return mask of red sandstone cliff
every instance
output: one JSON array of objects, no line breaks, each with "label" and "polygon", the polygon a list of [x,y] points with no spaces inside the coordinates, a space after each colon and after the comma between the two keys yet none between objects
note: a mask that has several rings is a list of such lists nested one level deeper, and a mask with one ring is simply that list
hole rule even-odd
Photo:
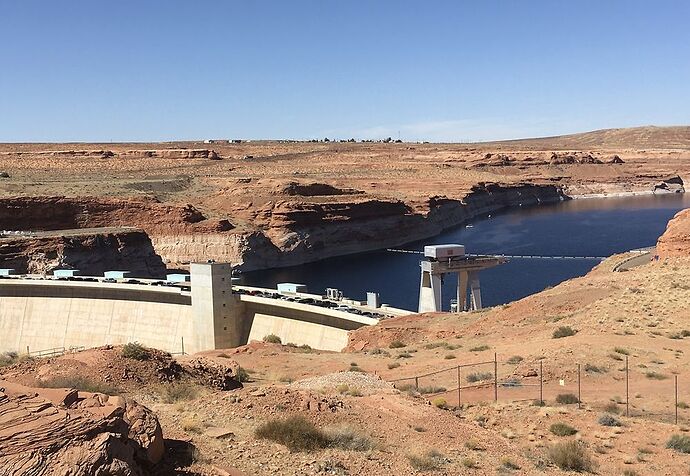
[{"label": "red sandstone cliff", "polygon": [[661,258],[678,257],[686,257],[690,256],[690,209],[686,209],[677,213],[672,220],[669,221],[667,228],[663,235],[659,239],[657,245],[657,253]]},{"label": "red sandstone cliff", "polygon": [[108,270],[130,270],[135,276],[146,277],[157,277],[165,275],[165,266],[160,256],[156,254],[150,239],[144,231],[133,229],[119,230],[95,229],[61,236],[57,233],[41,233],[34,237],[24,237],[0,238],[0,267],[13,268],[22,273],[48,274],[55,269],[80,269],[82,274],[97,276]]}]

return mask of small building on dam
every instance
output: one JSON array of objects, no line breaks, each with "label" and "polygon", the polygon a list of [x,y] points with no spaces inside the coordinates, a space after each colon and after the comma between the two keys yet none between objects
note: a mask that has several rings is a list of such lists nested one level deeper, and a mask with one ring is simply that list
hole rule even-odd
[{"label": "small building on dam", "polygon": [[347,343],[348,331],[379,322],[374,318],[334,309],[291,301],[235,292],[231,284],[231,266],[226,263],[191,263],[190,282],[185,285],[167,285],[161,281],[126,279],[58,279],[35,276],[4,276],[0,280],[0,351],[34,352],[52,348],[89,347],[136,342],[166,351],[191,353],[206,350],[235,347],[271,334],[277,335],[286,343],[305,344],[317,349],[340,351]]}]

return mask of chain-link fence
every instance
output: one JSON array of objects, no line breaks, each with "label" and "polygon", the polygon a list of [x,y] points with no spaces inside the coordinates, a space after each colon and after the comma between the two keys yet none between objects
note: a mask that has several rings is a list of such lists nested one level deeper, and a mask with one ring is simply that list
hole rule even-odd
[{"label": "chain-link fence", "polygon": [[579,407],[585,406],[604,412],[648,418],[671,423],[690,423],[690,385],[676,375],[650,369],[643,364],[633,366],[632,360],[626,355],[619,355],[616,368],[599,367],[589,364],[574,363],[567,366],[552,365],[545,359],[528,362],[516,356],[502,361],[495,353],[493,360],[470,363],[464,363],[418,375],[392,380],[395,387],[401,390],[415,391],[432,400],[441,397],[450,407],[494,401],[532,401],[536,404],[565,405]]}]

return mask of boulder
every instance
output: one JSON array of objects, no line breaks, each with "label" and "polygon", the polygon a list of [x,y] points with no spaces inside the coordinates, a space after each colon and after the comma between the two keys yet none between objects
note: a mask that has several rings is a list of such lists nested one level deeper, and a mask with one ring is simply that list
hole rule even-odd
[{"label": "boulder", "polygon": [[78,392],[67,389],[32,388],[0,380],[0,466],[3,474],[26,474],[68,476],[84,476],[96,474],[140,475],[147,474],[162,458],[165,451],[161,427],[155,415],[145,407],[132,400],[87,392]]}]

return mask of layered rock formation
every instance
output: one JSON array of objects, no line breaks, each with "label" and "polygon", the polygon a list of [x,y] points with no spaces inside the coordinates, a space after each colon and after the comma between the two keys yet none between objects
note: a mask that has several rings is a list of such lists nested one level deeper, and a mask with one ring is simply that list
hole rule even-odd
[{"label": "layered rock formation", "polygon": [[149,474],[152,467],[162,459],[165,450],[162,431],[157,419],[147,408],[124,398],[67,389],[32,388],[0,380],[0,473],[8,475],[42,475],[73,476],[103,474],[134,476]]},{"label": "layered rock formation", "polygon": [[156,260],[156,252],[165,262],[177,265],[210,258],[241,264],[245,270],[291,265],[341,255],[393,246],[432,236],[481,214],[512,206],[522,206],[553,202],[565,199],[559,187],[552,185],[517,184],[478,184],[461,200],[438,196],[408,204],[402,201],[358,198],[347,193],[335,201],[320,203],[286,200],[271,202],[254,212],[255,230],[238,231],[226,220],[208,220],[192,206],[171,206],[149,201],[90,199],[83,200],[60,197],[22,197],[0,200],[0,226],[24,230],[74,228],[127,224],[139,226],[151,237],[155,253],[147,247],[148,240],[143,234],[133,231],[113,234],[103,237],[32,239],[13,240],[0,246],[0,258],[6,266],[33,272],[42,272],[59,267],[73,267],[99,275],[103,270],[122,268],[149,275],[161,275],[163,265]]},{"label": "layered rock formation", "polygon": [[165,275],[165,267],[159,255],[157,255],[149,238],[144,231],[133,229],[92,229],[66,233],[39,233],[34,236],[20,236],[0,239],[0,261],[2,267],[13,268],[21,273],[48,274],[56,269],[78,269],[84,274],[94,276],[101,275],[108,270],[131,270],[136,276],[147,277],[157,277]]},{"label": "layered rock formation", "polygon": [[690,256],[690,209],[686,209],[677,213],[669,223],[665,232],[659,239],[657,244],[656,251],[661,259],[673,257],[686,257]]}]

